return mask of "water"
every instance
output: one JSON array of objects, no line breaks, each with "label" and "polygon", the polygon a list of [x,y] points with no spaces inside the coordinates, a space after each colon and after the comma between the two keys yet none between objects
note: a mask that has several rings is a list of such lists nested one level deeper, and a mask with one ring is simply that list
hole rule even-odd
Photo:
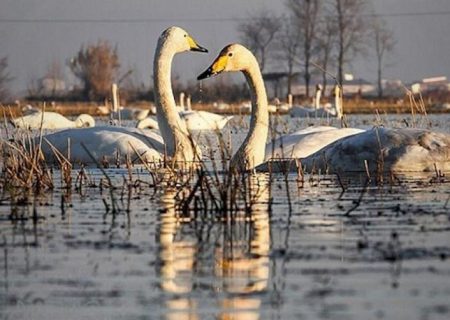
[{"label": "water", "polygon": [[[446,177],[437,179],[431,174],[411,179],[364,187],[364,176],[344,177],[345,193],[334,176],[306,176],[302,184],[295,175],[276,177],[269,191],[264,175],[258,177],[262,182],[255,192],[249,213],[240,212],[232,220],[181,214],[174,210],[174,200],[177,189],[166,187],[156,191],[143,182],[129,194],[128,189],[117,188],[113,194],[117,204],[124,210],[115,215],[106,212],[105,202],[110,205],[112,200],[107,189],[98,187],[102,174],[99,170],[89,169],[96,187],[85,186],[79,193],[74,189],[70,195],[60,188],[25,202],[12,205],[7,192],[3,192],[0,210],[0,318],[9,319],[446,319],[450,317],[450,202],[450,180]],[[128,171],[108,169],[108,174],[117,186],[122,186]],[[433,126],[448,132],[448,116],[431,116]],[[348,121],[358,126],[370,126],[375,117],[351,117]],[[153,179],[143,170],[136,169],[133,179],[151,183]],[[403,123],[402,116],[393,116],[384,121]],[[233,146],[244,135],[241,131],[237,136],[233,135]],[[297,126],[296,120],[287,119],[287,127]]]}]

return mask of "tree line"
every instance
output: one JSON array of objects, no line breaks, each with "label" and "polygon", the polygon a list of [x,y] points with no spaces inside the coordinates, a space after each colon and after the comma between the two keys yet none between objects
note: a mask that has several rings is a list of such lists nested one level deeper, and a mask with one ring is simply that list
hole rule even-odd
[{"label": "tree line", "polygon": [[[326,79],[331,75],[339,83],[343,82],[344,68],[357,56],[372,51],[377,62],[378,94],[383,95],[381,81],[386,55],[393,51],[395,44],[394,36],[384,20],[374,14],[369,0],[285,0],[285,13],[280,16],[263,9],[250,15],[247,19],[236,26],[242,43],[255,53],[263,73],[270,67],[282,68],[287,73],[287,91],[291,94],[294,75],[300,70],[306,86],[306,96],[310,97],[309,89],[313,74],[321,74],[322,84],[325,91],[327,83]],[[151,89],[136,84],[132,78],[133,69],[120,74],[121,67],[117,49],[107,41],[99,40],[96,44],[82,45],[76,55],[67,61],[67,65],[79,81],[80,85],[69,93],[66,89],[64,97],[57,96],[57,80],[65,79],[61,67],[56,61],[50,64],[44,77],[53,89],[43,95],[40,84],[32,81],[28,86],[28,96],[34,98],[100,101],[109,97],[112,82],[118,82],[125,95],[132,99],[147,99],[152,97]],[[246,89],[239,85],[227,85],[223,83],[216,84],[209,82],[204,91],[196,94],[206,101],[229,97],[234,102]],[[5,101],[8,97],[8,83],[13,79],[7,70],[7,58],[0,58],[0,101]],[[191,83],[184,85],[174,79],[174,91],[189,90],[196,86]]]},{"label": "tree line", "polygon": [[383,89],[381,83],[383,69],[385,65],[387,55],[393,52],[396,42],[392,31],[384,20],[375,14],[370,0],[285,0],[286,13],[280,16],[264,9],[250,15],[247,20],[238,25],[241,41],[255,53],[263,72],[267,70],[270,65],[277,68],[283,68],[287,76],[287,91],[291,94],[293,78],[296,68],[300,70],[304,80],[306,89],[306,97],[310,96],[309,88],[311,83],[311,77],[313,73],[322,75],[322,85],[325,91],[327,83],[326,78],[332,76],[338,83],[342,84],[344,77],[344,67],[359,55],[372,53],[376,59],[378,92],[379,97],[383,97]]}]

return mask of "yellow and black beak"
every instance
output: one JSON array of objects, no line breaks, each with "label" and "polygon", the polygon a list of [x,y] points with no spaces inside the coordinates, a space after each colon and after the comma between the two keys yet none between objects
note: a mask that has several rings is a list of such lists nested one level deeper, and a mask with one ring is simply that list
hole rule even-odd
[{"label": "yellow and black beak", "polygon": [[197,78],[197,80],[200,80],[205,79],[214,75],[216,75],[224,71],[226,67],[228,60],[228,56],[226,55],[219,55],[219,56],[207,70],[200,74]]},{"label": "yellow and black beak", "polygon": [[208,51],[207,49],[199,45],[192,37],[188,35],[188,40],[187,38],[190,47],[190,51],[193,51],[207,53]]}]

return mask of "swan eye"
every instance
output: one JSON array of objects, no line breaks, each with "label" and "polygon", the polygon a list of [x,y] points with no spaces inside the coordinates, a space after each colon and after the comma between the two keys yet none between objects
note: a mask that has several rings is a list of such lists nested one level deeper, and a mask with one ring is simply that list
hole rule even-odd
[{"label": "swan eye", "polygon": [[228,56],[231,57],[233,56],[233,53],[229,52],[231,53],[228,53]]},{"label": "swan eye", "polygon": [[185,34],[184,36],[186,39],[187,35],[187,34]]}]

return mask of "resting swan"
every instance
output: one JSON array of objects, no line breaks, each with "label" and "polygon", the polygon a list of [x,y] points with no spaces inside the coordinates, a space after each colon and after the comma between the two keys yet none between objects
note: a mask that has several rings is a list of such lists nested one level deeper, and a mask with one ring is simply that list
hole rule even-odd
[{"label": "resting swan", "polygon": [[58,113],[54,112],[44,112],[43,115],[41,111],[10,120],[15,127],[25,129],[40,129],[42,124],[42,129],[53,129],[72,128],[91,127],[95,126],[95,121],[93,117],[87,114],[82,114],[76,118],[74,122],[70,120]]},{"label": "resting swan", "polygon": [[159,38],[154,61],[155,87],[158,115],[158,121],[161,129],[162,137],[149,132],[144,133],[138,129],[108,126],[84,129],[71,129],[44,136],[44,154],[47,159],[52,159],[54,151],[45,141],[48,141],[65,156],[69,138],[71,147],[70,152],[72,161],[78,160],[88,164],[94,162],[81,146],[82,141],[98,161],[103,161],[105,157],[110,161],[114,161],[118,152],[123,156],[119,160],[124,160],[126,154],[134,155],[136,150],[146,161],[155,161],[161,159],[163,154],[166,154],[176,161],[193,161],[196,154],[184,128],[180,125],[181,121],[176,110],[170,83],[171,63],[173,58],[176,53],[187,51],[196,51],[207,52],[201,47],[182,29],[177,27],[172,27],[165,30]]},{"label": "resting swan", "polygon": [[[180,117],[183,121],[188,131],[218,130],[221,130],[233,116],[223,116],[216,114],[204,111],[183,111],[179,113]],[[146,129],[159,129],[158,123],[150,117],[144,119],[139,121],[136,126],[137,128]]]},{"label": "resting swan", "polygon": [[[433,132],[425,129],[402,128],[397,129],[377,127],[370,130],[338,140],[307,157],[300,160],[302,167],[307,171],[319,170],[323,172],[333,173],[348,172],[363,172],[367,169],[371,172],[426,172],[438,170],[445,172],[450,170],[450,134]],[[295,161],[287,159],[282,166],[277,164],[284,162],[276,161],[272,167],[274,171],[289,167],[293,171],[297,170]],[[268,162],[257,168],[264,171],[268,169]]]},{"label": "resting swan", "polygon": [[205,111],[197,111],[191,110],[189,111],[184,111],[180,112],[181,118],[185,121],[187,129],[191,131],[204,130],[221,130],[228,122],[234,116],[224,116],[217,114]]},{"label": "resting swan", "polygon": [[240,171],[246,171],[252,169],[263,162],[266,142],[268,133],[269,117],[267,97],[263,79],[255,56],[246,48],[239,44],[232,44],[225,47],[209,68],[204,72],[198,76],[198,80],[204,79],[222,72],[241,71],[245,76],[251,92],[252,109],[249,132],[241,146],[231,160],[231,168]]}]

